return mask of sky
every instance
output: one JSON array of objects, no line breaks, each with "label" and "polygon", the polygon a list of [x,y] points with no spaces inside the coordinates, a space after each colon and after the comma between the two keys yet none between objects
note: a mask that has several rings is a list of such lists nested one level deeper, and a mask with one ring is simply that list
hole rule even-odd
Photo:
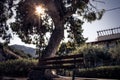
[{"label": "sky", "polygon": [[[85,22],[83,26],[82,26],[84,30],[83,35],[85,38],[88,38],[87,42],[95,41],[97,38],[97,31],[101,30],[108,29],[116,27],[120,27],[120,21],[119,23],[120,19],[120,9],[115,9],[117,10],[106,11],[103,16],[101,20],[98,20],[91,23]],[[120,0],[95,0],[98,1],[103,1],[104,3],[95,2],[93,3],[95,7],[96,5],[97,9],[102,9],[109,10],[115,8],[120,7]],[[35,46],[27,44],[26,44],[22,42],[21,41],[18,37],[17,35],[14,35],[12,39],[11,40],[10,45],[16,44],[29,46],[30,47],[35,47]],[[11,23],[11,20],[7,21],[9,22],[10,21]],[[14,21],[13,19],[12,22]]]},{"label": "sky", "polygon": [[[97,37],[97,31],[107,29],[118,27],[120,27],[120,9],[115,9],[117,10],[106,11],[103,16],[101,20],[98,21],[98,20],[91,23],[87,23],[87,21],[83,26],[84,32],[83,33],[84,37],[88,37],[87,43],[88,42],[95,41]],[[103,1],[106,3],[100,3],[94,2],[94,4],[98,9],[102,9],[109,10],[115,8],[120,7],[120,0],[96,0],[99,1]]]}]

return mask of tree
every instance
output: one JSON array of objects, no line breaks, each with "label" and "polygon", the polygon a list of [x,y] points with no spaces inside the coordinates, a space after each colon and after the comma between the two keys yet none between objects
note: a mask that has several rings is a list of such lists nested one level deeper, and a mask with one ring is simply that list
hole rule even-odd
[{"label": "tree", "polygon": [[[72,15],[75,14],[76,12],[76,14],[89,22],[99,19],[100,19],[104,11],[103,10],[99,12],[96,9],[91,3],[89,0],[21,0],[18,5],[17,9],[16,10],[17,14],[16,19],[17,28],[18,29],[14,30],[15,28],[12,29],[17,32],[19,34],[23,41],[30,43],[32,43],[31,35],[36,34],[37,36],[41,35],[39,39],[41,46],[45,46],[44,50],[43,48],[42,51],[42,57],[49,57],[54,56],[62,39],[64,38],[64,30],[66,29],[66,25],[68,29],[69,27],[69,37],[74,41],[76,41],[76,43],[80,43],[82,39],[81,35],[81,31],[79,31],[83,23],[83,20],[78,18],[76,18]],[[38,16],[35,15],[34,10],[35,12],[35,7],[36,5],[40,5],[46,9],[46,13],[39,19]],[[49,41],[48,39],[48,44],[45,44],[47,39],[45,39],[46,33],[48,33],[48,31],[51,35]],[[49,22],[50,19],[52,23],[53,24],[48,24]]]},{"label": "tree", "polygon": [[4,43],[9,43],[11,36],[11,35],[9,32],[8,34],[9,28],[7,24],[7,20],[11,18],[13,14],[12,8],[13,6],[13,0],[0,0],[0,37],[7,42]]}]

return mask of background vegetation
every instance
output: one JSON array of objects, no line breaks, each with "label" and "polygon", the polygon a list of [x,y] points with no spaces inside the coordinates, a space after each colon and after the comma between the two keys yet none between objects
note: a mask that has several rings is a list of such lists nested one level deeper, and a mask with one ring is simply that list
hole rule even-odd
[{"label": "background vegetation", "polygon": [[33,59],[17,59],[15,60],[9,60],[4,62],[0,62],[0,76],[14,76],[23,77],[21,76],[25,77],[29,75],[28,74],[32,67],[36,66],[38,61]]},{"label": "background vegetation", "polygon": [[119,79],[120,71],[120,66],[101,66],[103,67],[92,68],[84,69],[80,69],[79,72],[77,70],[75,75],[81,77],[95,78],[105,78],[109,79],[107,78],[114,79]]},{"label": "background vegetation", "polygon": [[[84,45],[80,47],[77,47],[72,53],[70,50],[70,53],[59,55],[57,56],[62,56],[74,54],[84,54],[84,59],[85,61],[83,66],[79,66],[79,67],[80,68],[76,69],[76,74],[74,75],[81,77],[88,77],[105,78],[117,78],[115,79],[119,78],[120,72],[120,68],[119,64],[120,66],[119,59],[120,61],[119,53],[119,49],[120,45],[118,45],[115,47],[108,49],[103,46]],[[23,76],[27,76],[32,67],[36,66],[37,64],[37,60],[33,59],[29,59],[30,58],[26,59],[20,59],[10,60],[2,62],[0,62],[0,76],[21,76],[19,77]],[[56,70],[58,71],[57,73],[61,75],[72,76],[72,70]],[[63,51],[65,50],[63,49],[62,49]]]}]

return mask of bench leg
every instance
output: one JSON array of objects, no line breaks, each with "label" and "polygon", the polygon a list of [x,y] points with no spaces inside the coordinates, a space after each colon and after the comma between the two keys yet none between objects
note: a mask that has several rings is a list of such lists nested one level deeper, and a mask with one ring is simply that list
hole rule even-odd
[{"label": "bench leg", "polygon": [[73,69],[72,80],[75,80],[75,69]]}]

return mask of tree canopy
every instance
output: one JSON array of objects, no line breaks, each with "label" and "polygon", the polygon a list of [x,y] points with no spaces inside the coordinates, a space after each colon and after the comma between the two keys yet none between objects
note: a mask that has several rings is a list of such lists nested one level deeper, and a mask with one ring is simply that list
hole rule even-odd
[{"label": "tree canopy", "polygon": [[[15,9],[16,15],[16,20],[13,24],[12,22],[11,25],[12,30],[16,32],[22,40],[23,41],[27,43],[33,43],[37,45],[39,45],[38,46],[42,52],[42,57],[49,57],[55,55],[55,54],[58,49],[59,45],[64,38],[64,31],[67,30],[68,36],[69,37],[71,42],[75,42],[75,44],[80,44],[86,40],[83,36],[82,34],[83,30],[82,29],[82,25],[86,19],[89,23],[90,22],[97,20],[100,20],[104,12],[104,10],[100,10],[100,12],[91,2],[96,0],[20,0],[18,4],[16,4],[16,11]],[[6,23],[7,18],[3,19],[1,19],[5,17],[1,16],[7,11],[2,9],[5,9],[3,8],[5,3],[10,4],[9,8],[8,9],[11,13],[9,13],[9,16],[11,16],[10,14],[12,14],[12,9],[14,3],[12,3],[12,7],[10,1],[14,1],[12,0],[3,0],[1,9],[0,10],[4,10],[2,11],[0,11],[1,12],[0,15],[2,18],[0,18],[0,24],[2,27],[3,28],[2,24]],[[43,7],[45,9],[45,13],[42,15],[38,16],[35,12],[36,6],[40,6],[39,5]],[[77,17],[73,16],[75,15],[79,16]],[[49,38],[47,37],[50,36]],[[10,10],[9,9],[10,7]]]},{"label": "tree canopy", "polygon": [[9,28],[7,24],[7,20],[11,18],[13,14],[12,8],[14,5],[13,4],[13,0],[0,0],[0,38],[1,36],[3,40],[6,40],[7,44],[9,42],[11,35],[6,32],[10,29]]}]

